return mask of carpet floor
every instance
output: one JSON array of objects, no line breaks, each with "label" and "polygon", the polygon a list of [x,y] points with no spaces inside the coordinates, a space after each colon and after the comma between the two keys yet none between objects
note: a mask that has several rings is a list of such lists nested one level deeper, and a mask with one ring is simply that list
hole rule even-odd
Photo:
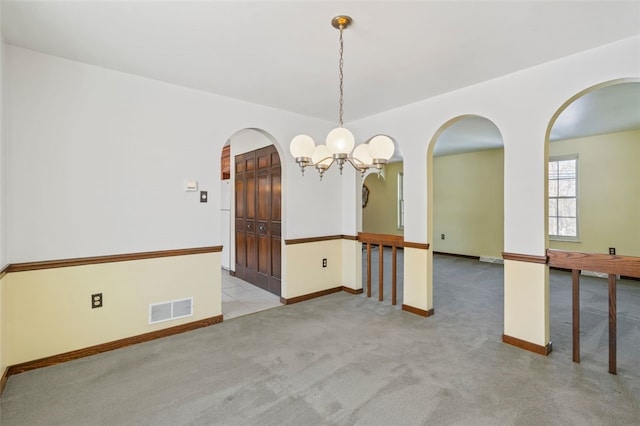
[{"label": "carpet floor", "polygon": [[582,284],[582,364],[571,362],[571,279],[568,273],[552,272],[550,282],[553,351],[547,358],[502,343],[503,301],[503,266],[447,256],[437,256],[434,262],[434,317],[424,318],[403,311],[397,306],[360,295],[338,293],[233,319],[201,329],[10,377],[0,403],[0,425],[323,425],[327,424],[346,425],[539,425],[640,424],[640,289],[637,282],[620,280],[618,287],[618,375],[608,375],[606,280],[584,277]]}]

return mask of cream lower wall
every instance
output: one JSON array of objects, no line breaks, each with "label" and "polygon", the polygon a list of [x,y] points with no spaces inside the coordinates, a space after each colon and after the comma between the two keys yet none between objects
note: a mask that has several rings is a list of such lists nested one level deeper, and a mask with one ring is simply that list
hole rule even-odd
[{"label": "cream lower wall", "polygon": [[5,330],[6,326],[5,313],[5,306],[4,306],[6,298],[4,296],[5,286],[7,281],[7,277],[5,274],[0,280],[0,377],[4,372],[8,365],[6,361],[7,344],[5,340],[5,336],[6,334]]},{"label": "cream lower wall", "polygon": [[550,339],[549,326],[549,282],[548,267],[542,264],[504,260],[504,275],[505,279],[504,290],[504,334],[532,343],[542,346],[548,345]]},{"label": "cream lower wall", "polygon": [[343,270],[342,285],[356,290],[362,288],[362,255],[363,257],[362,243],[357,241],[342,239],[342,245],[343,261],[342,259]]},{"label": "cream lower wall", "polygon": [[[285,272],[286,284],[283,289],[282,298],[289,299],[336,287],[343,285],[343,256],[342,251],[343,239],[321,241],[296,244],[284,245],[286,260]],[[322,258],[327,258],[327,268],[322,268]]]},{"label": "cream lower wall", "polygon": [[[2,306],[4,333],[2,337],[2,347],[6,356],[2,361],[7,365],[12,365],[166,328],[210,317],[221,315],[221,279],[220,252],[170,257],[11,273],[4,277],[2,284],[5,291]],[[193,297],[193,316],[152,325],[148,325],[148,304]],[[92,293],[102,293],[104,307],[91,309],[91,297]]]},{"label": "cream lower wall", "polygon": [[404,247],[404,271],[403,304],[427,311],[433,308],[433,288],[430,276],[432,260],[432,252],[428,250]]}]

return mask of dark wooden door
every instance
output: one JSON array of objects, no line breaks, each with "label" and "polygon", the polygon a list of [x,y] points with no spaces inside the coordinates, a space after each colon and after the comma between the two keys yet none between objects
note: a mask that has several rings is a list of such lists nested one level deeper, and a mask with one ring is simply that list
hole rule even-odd
[{"label": "dark wooden door", "polygon": [[235,191],[236,251],[236,276],[277,295],[281,295],[281,169],[279,156],[274,146],[270,146],[258,150],[235,156]]}]

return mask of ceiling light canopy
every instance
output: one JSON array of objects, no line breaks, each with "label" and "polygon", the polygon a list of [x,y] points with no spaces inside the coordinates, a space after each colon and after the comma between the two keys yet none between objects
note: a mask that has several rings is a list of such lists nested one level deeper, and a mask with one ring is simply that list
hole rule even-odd
[{"label": "ceiling light canopy", "polygon": [[307,135],[299,135],[293,138],[290,144],[290,152],[300,167],[303,175],[306,166],[315,166],[322,178],[324,173],[334,162],[338,164],[341,174],[345,163],[349,163],[363,176],[368,169],[373,167],[380,171],[392,156],[394,151],[394,143],[389,137],[382,135],[375,136],[367,143],[360,144],[354,149],[355,139],[352,133],[347,129],[343,127],[343,108],[344,102],[343,79],[343,31],[353,22],[350,17],[341,15],[332,19],[332,26],[339,30],[339,126],[329,132],[324,145],[316,145],[311,137]]}]

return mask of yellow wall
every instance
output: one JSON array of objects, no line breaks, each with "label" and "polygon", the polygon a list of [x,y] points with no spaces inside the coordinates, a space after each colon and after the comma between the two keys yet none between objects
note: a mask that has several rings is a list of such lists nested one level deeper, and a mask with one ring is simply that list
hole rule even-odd
[{"label": "yellow wall", "polygon": [[[285,245],[286,257],[285,275],[287,284],[283,286],[282,297],[288,299],[336,287],[343,285],[343,239],[336,239],[323,241]],[[322,258],[327,258],[327,268],[322,268]]]},{"label": "yellow wall", "polygon": [[549,248],[586,252],[608,253],[608,247],[615,247],[618,255],[640,256],[640,131],[630,131],[549,143],[549,157],[572,154],[579,154],[578,169],[579,193],[578,206],[579,242],[569,242],[549,241]]},{"label": "yellow wall", "polygon": [[[12,302],[4,304],[3,321],[6,326],[1,345],[6,351],[3,363],[12,365],[174,326],[214,316],[221,315],[221,295],[220,252],[180,256],[11,273],[6,276],[2,284],[5,290],[3,300]],[[148,325],[148,305],[188,297],[194,297],[193,316],[152,325]],[[103,293],[104,307],[91,309],[91,297],[92,293]]]},{"label": "yellow wall", "polygon": [[[503,171],[504,153],[503,148],[469,153],[437,157],[433,158],[433,182],[434,188],[433,199],[434,225],[432,247],[433,251],[468,255],[500,258],[503,250],[504,232],[504,175]],[[445,239],[441,240],[441,234],[445,234]]]},{"label": "yellow wall", "polygon": [[385,166],[384,179],[376,174],[371,174],[366,177],[365,182],[370,191],[369,200],[366,207],[362,209],[362,228],[363,232],[396,235],[403,235],[403,229],[398,229],[397,206],[397,196],[398,174],[403,172],[403,162],[389,163]]}]

